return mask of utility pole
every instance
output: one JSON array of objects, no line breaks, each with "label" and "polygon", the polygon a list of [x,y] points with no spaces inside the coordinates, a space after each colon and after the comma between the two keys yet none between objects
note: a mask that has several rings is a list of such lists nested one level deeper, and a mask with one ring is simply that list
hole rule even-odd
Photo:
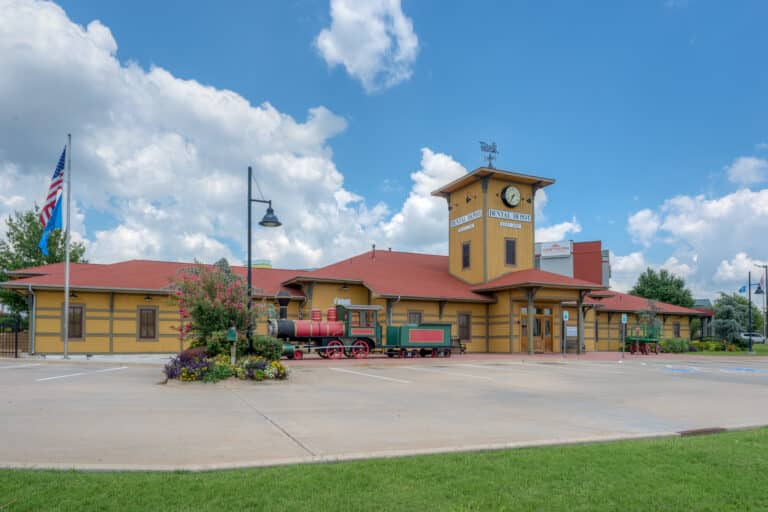
[{"label": "utility pole", "polygon": [[748,274],[748,330],[749,348],[749,352],[752,353],[753,351],[752,328],[752,308],[751,295],[751,270]]},{"label": "utility pole", "polygon": [[[763,300],[764,320],[764,325],[763,334],[764,338],[768,338],[768,290],[763,289]],[[764,269],[764,273],[763,288],[768,287],[768,264],[759,264],[755,266]]]}]

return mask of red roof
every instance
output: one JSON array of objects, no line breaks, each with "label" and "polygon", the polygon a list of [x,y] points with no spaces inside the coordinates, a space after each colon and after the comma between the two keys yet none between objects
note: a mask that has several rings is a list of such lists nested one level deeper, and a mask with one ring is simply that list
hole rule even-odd
[{"label": "red roof", "polygon": [[476,291],[487,291],[505,288],[528,286],[537,286],[567,288],[574,288],[588,290],[602,289],[602,286],[593,282],[586,281],[536,269],[527,269],[508,273],[481,285],[476,285],[473,289]]},{"label": "red roof", "polygon": [[[27,276],[44,275],[58,272],[65,273],[65,263],[52,263],[54,264],[49,264],[21,269],[7,272],[8,275],[13,276]],[[90,265],[88,266],[95,266],[100,264],[72,263],[70,265],[71,272],[76,266]]]},{"label": "red roof", "polygon": [[600,311],[623,312],[636,312],[650,309],[651,303],[660,313],[667,314],[706,316],[703,312],[698,310],[665,303],[658,301],[654,301],[641,297],[619,292],[611,291],[599,294],[599,296],[590,296],[586,298],[585,303],[597,305]]},{"label": "red roof", "polygon": [[[649,300],[639,297],[603,289],[599,284],[534,269],[515,271],[481,285],[471,285],[450,275],[448,271],[448,256],[389,251],[370,251],[365,253],[313,271],[253,268],[253,282],[256,296],[274,297],[282,290],[294,298],[303,298],[302,292],[294,285],[306,281],[360,282],[375,293],[383,297],[424,298],[455,301],[492,302],[494,297],[480,293],[498,289],[534,286],[566,288],[597,291],[586,299],[587,303],[598,305],[602,311],[633,312],[649,309]],[[76,290],[103,290],[134,291],[138,293],[166,291],[172,279],[183,269],[194,265],[189,263],[135,260],[111,264],[72,264],[70,286]],[[16,273],[30,276],[0,284],[5,287],[20,288],[27,287],[61,289],[64,284],[64,269],[62,263],[22,270]],[[703,316],[703,312],[659,302],[654,303],[661,313]],[[232,266],[233,273],[246,277],[246,267]]]},{"label": "red roof", "polygon": [[[167,290],[172,279],[178,276],[180,270],[195,265],[190,263],[141,260],[132,260],[111,264],[72,264],[70,270],[70,286],[74,289],[124,290],[145,292]],[[296,274],[297,270],[253,268],[252,272],[253,278],[254,296],[275,296],[281,289],[296,297],[303,297],[300,291],[283,287],[281,283]],[[10,287],[26,287],[31,284],[34,288],[62,288],[64,284],[64,264],[54,264],[47,266],[47,273],[15,280],[3,284]],[[246,277],[246,267],[232,267],[233,273]]]},{"label": "red roof", "polygon": [[484,302],[492,302],[493,298],[473,292],[472,286],[450,275],[448,271],[449,265],[447,256],[391,251],[375,251],[370,251],[311,272],[296,272],[295,277],[285,284],[298,281],[325,280],[353,282],[361,282],[378,295],[388,297],[404,297],[461,300]]}]

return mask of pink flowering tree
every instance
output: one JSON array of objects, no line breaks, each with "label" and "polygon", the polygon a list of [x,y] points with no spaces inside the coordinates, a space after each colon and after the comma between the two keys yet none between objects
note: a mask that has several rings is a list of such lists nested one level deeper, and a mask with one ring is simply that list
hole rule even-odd
[{"label": "pink flowering tree", "polygon": [[[226,330],[235,325],[242,343],[249,321],[247,284],[243,278],[233,273],[226,260],[223,259],[211,266],[196,263],[193,267],[182,270],[178,278],[173,281],[182,322],[179,327],[180,335],[183,339],[192,338],[192,346],[207,346],[221,344],[226,336]],[[255,325],[257,319],[265,314],[265,304],[257,304],[250,310],[251,319]]]}]

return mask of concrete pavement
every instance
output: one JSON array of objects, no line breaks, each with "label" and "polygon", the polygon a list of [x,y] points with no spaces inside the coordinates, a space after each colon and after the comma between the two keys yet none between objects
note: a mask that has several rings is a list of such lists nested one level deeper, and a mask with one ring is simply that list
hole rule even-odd
[{"label": "concrete pavement", "polygon": [[623,362],[552,358],[475,357],[466,356],[440,359],[301,362],[294,365],[290,381],[257,383],[232,380],[217,384],[171,382],[161,386],[160,366],[101,361],[52,363],[32,360],[0,360],[0,415],[4,437],[0,453],[0,466],[106,469],[206,469],[350,459],[355,458],[669,435],[685,430],[716,427],[731,428],[768,424],[764,402],[768,384],[768,359],[715,357],[675,358],[648,356]]}]

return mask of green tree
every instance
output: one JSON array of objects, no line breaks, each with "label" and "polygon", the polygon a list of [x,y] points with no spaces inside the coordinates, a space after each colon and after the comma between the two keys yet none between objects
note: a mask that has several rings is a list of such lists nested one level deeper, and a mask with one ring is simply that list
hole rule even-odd
[{"label": "green tree", "polygon": [[657,272],[651,268],[647,268],[647,270],[640,275],[634,287],[630,292],[634,295],[658,301],[685,307],[692,307],[694,303],[693,297],[691,291],[686,287],[683,279],[663,269]]},{"label": "green tree", "polygon": [[[8,272],[20,269],[65,261],[65,251],[66,247],[63,232],[57,229],[53,231],[48,241],[49,256],[44,256],[38,245],[43,231],[39,219],[40,209],[36,205],[32,210],[21,212],[16,211],[6,221],[6,233],[4,238],[0,240],[0,282],[10,280]],[[23,297],[10,290],[0,289],[0,302],[8,306],[14,315],[27,310],[27,304]],[[70,242],[70,262],[84,262],[85,246],[78,242]]]},{"label": "green tree", "polygon": [[731,294],[726,294],[721,292],[719,298],[715,301],[714,308],[715,313],[713,325],[717,336],[725,339],[730,342],[740,342],[739,336],[741,332],[762,332],[764,324],[764,319],[762,314],[756,305],[752,303],[752,324],[750,329],[749,320],[749,302],[747,298],[735,293]]},{"label": "green tree", "polygon": [[175,289],[182,323],[179,327],[181,337],[191,339],[191,346],[206,346],[210,355],[214,355],[222,351],[227,351],[226,332],[233,325],[240,334],[238,338],[238,351],[242,352],[245,347],[245,333],[249,323],[268,314],[269,305],[265,303],[255,304],[249,311],[248,306],[247,284],[242,277],[232,272],[226,259],[222,259],[212,266],[197,263],[193,266],[182,270],[179,277],[173,280],[172,284]]}]

